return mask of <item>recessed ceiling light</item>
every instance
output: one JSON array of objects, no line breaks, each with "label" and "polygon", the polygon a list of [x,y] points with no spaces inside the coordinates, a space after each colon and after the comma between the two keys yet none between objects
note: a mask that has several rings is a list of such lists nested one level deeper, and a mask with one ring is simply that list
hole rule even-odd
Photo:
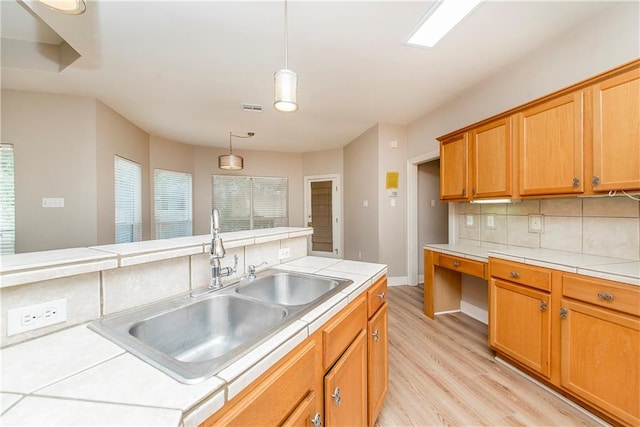
[{"label": "recessed ceiling light", "polygon": [[423,21],[407,41],[407,44],[430,47],[432,47],[446,34],[477,6],[483,0],[444,0],[439,2],[428,12]]}]

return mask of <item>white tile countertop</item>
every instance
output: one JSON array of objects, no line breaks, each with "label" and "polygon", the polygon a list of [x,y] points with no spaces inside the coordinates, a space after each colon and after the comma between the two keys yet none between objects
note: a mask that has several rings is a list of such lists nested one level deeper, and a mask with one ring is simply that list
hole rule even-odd
[{"label": "white tile countertop", "polygon": [[2,380],[0,384],[1,410],[0,425],[145,425],[190,426],[199,424],[264,372],[386,272],[386,265],[313,257],[305,257],[275,267],[279,269],[313,273],[354,280],[353,284],[224,369],[202,383],[191,385],[182,384],[89,329],[86,324],[74,327],[0,350]]},{"label": "white tile countertop", "polygon": [[491,246],[476,246],[460,244],[425,244],[424,249],[461,256],[467,258],[488,262],[489,256],[537,266],[599,278],[640,286],[640,261],[613,258],[547,249],[495,245]]},{"label": "white tile countertop", "polygon": [[[0,288],[9,287],[32,282],[93,272],[190,255],[205,253],[210,249],[211,235],[199,235],[190,237],[143,241],[139,242],[96,246],[88,248],[74,248],[8,255],[0,257]],[[313,232],[312,228],[304,227],[280,227],[267,229],[221,233],[226,249],[309,235]]]}]

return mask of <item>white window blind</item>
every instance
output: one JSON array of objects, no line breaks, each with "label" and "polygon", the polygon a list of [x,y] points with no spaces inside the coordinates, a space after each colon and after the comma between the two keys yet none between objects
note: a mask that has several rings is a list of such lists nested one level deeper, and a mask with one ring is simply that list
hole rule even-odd
[{"label": "white window blind", "polygon": [[161,239],[186,236],[192,236],[192,174],[156,169],[154,171],[155,239]]},{"label": "white window blind", "polygon": [[14,148],[12,144],[0,144],[0,254],[11,254],[15,253],[15,195],[14,154]]},{"label": "white window blind", "polygon": [[220,212],[221,231],[225,232],[288,226],[288,178],[231,176],[216,175],[212,176],[213,204]]},{"label": "white window blind", "polygon": [[117,156],[115,156],[114,166],[115,186],[115,243],[122,243],[138,241],[142,239],[141,187],[141,166],[136,163]]}]

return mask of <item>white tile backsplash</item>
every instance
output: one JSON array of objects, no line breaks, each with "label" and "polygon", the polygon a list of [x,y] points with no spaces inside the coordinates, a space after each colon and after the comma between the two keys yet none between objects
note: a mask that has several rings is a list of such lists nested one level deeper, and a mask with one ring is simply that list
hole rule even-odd
[{"label": "white tile backsplash", "polygon": [[[640,260],[640,203],[625,197],[600,197],[532,200],[506,205],[506,240],[502,241],[503,237],[500,208],[482,206],[482,216],[474,215],[474,227],[466,227],[466,214],[478,211],[468,203],[456,205],[458,227],[456,241],[469,244],[478,241],[481,246],[505,243],[510,246],[520,246],[530,248],[541,248],[634,260]],[[542,233],[530,233],[528,227],[528,214],[542,214],[544,219],[544,229]],[[486,215],[489,211],[494,214],[495,229],[486,229]],[[482,224],[477,223],[482,217]]]},{"label": "white tile backsplash", "polygon": [[[490,214],[484,214],[478,218],[481,220],[480,229],[480,240],[491,243],[506,244],[507,242],[507,219],[506,215],[502,215],[489,213]],[[488,226],[488,217],[493,216],[493,227]]]},{"label": "white tile backsplash", "polygon": [[245,259],[246,265],[258,265],[265,261],[267,262],[267,266],[273,266],[281,263],[278,256],[280,247],[280,241],[272,241],[270,242],[263,243],[245,247]]}]

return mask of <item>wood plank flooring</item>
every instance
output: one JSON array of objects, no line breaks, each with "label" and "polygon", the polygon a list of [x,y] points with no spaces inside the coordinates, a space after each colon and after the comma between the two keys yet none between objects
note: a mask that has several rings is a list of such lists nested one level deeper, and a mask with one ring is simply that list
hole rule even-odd
[{"label": "wood plank flooring", "polygon": [[530,381],[495,361],[493,352],[487,347],[487,326],[461,313],[442,315],[433,320],[426,318],[422,312],[423,296],[423,287],[399,286],[388,288],[389,302],[389,389],[385,403],[376,423],[376,427],[417,426],[596,426],[596,421]]}]

